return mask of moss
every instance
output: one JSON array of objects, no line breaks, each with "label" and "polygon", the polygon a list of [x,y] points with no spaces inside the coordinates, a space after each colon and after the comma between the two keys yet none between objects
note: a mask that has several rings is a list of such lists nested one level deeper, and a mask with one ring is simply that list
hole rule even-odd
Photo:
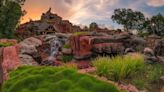
[{"label": "moss", "polygon": [[119,91],[114,85],[98,80],[95,78],[87,75],[81,74],[80,74],[75,70],[71,68],[55,67],[44,67],[40,66],[36,67],[28,66],[29,67],[26,66],[22,67],[21,67],[16,70],[11,72],[10,75],[10,79],[5,82],[2,88],[2,91],[5,92],[119,92]]},{"label": "moss", "polygon": [[0,42],[0,47],[4,47],[11,46],[14,44],[10,42]]},{"label": "moss", "polygon": [[72,47],[68,44],[66,44],[62,47],[66,49],[68,49]]},{"label": "moss", "polygon": [[88,35],[90,33],[88,32],[76,32],[72,34],[75,36],[84,35]]}]

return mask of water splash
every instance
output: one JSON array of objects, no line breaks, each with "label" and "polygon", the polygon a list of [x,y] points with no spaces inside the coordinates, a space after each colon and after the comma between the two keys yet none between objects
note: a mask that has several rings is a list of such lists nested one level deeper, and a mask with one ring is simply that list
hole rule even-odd
[{"label": "water splash", "polygon": [[56,57],[59,51],[60,45],[61,45],[58,39],[57,38],[53,38],[52,40],[51,38],[50,45],[50,56],[48,57],[48,61],[54,60]]}]

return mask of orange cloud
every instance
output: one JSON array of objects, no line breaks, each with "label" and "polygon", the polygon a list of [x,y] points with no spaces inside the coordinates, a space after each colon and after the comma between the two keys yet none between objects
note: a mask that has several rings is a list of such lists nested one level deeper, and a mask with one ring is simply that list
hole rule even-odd
[{"label": "orange cloud", "polygon": [[[27,12],[27,13],[23,18],[22,22],[27,22],[30,18],[34,20],[35,20],[39,19],[42,13],[47,11],[49,7],[52,7],[52,11],[53,11],[65,19],[67,19],[74,23],[80,23],[81,21],[89,19],[94,17],[94,18],[98,19],[103,17],[106,16],[111,16],[109,15],[110,13],[104,10],[109,7],[107,6],[112,6],[119,0],[26,0],[25,5],[23,7]],[[100,12],[101,16],[96,14],[96,13]]]},{"label": "orange cloud", "polygon": [[164,6],[164,0],[149,0],[147,4],[150,6],[157,7]]}]

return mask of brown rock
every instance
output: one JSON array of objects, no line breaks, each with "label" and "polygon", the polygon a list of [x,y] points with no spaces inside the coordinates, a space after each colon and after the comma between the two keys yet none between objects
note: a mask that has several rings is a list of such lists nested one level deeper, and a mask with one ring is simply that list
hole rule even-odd
[{"label": "brown rock", "polygon": [[4,80],[8,79],[8,72],[11,70],[15,69],[20,65],[20,61],[18,56],[17,47],[15,46],[11,46],[9,47],[5,47],[3,51],[3,64],[2,62],[3,74],[4,75],[3,78]]},{"label": "brown rock", "polygon": [[38,64],[32,57],[32,56],[24,54],[20,54],[19,57],[21,61],[21,65],[38,65]]},{"label": "brown rock", "polygon": [[63,54],[67,54],[68,55],[72,54],[72,49],[71,48],[69,49],[63,48],[62,51]]},{"label": "brown rock", "polygon": [[99,44],[94,44],[93,47],[93,51],[95,51],[97,53],[101,53],[114,54],[123,54],[124,53],[124,49],[125,49],[122,43],[101,43]]},{"label": "brown rock", "polygon": [[155,45],[154,49],[155,55],[162,56],[164,56],[164,39],[162,40],[160,40],[155,43]]},{"label": "brown rock", "polygon": [[91,40],[89,36],[72,36],[71,39],[71,47],[74,55],[76,59],[83,59],[88,58],[92,55],[91,48],[92,50],[92,45],[90,44],[90,40]]}]

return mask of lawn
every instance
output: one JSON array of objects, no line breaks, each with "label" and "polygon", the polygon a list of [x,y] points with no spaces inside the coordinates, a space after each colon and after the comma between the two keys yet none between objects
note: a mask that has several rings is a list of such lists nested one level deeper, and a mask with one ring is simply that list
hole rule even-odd
[{"label": "lawn", "polygon": [[4,83],[4,84],[2,88],[3,92],[120,92],[114,85],[107,83],[103,81],[97,80],[96,78],[83,74],[78,73],[77,70],[69,68],[59,67],[43,67],[23,66],[25,67],[21,67],[16,70],[11,72],[10,75],[10,79]]}]

